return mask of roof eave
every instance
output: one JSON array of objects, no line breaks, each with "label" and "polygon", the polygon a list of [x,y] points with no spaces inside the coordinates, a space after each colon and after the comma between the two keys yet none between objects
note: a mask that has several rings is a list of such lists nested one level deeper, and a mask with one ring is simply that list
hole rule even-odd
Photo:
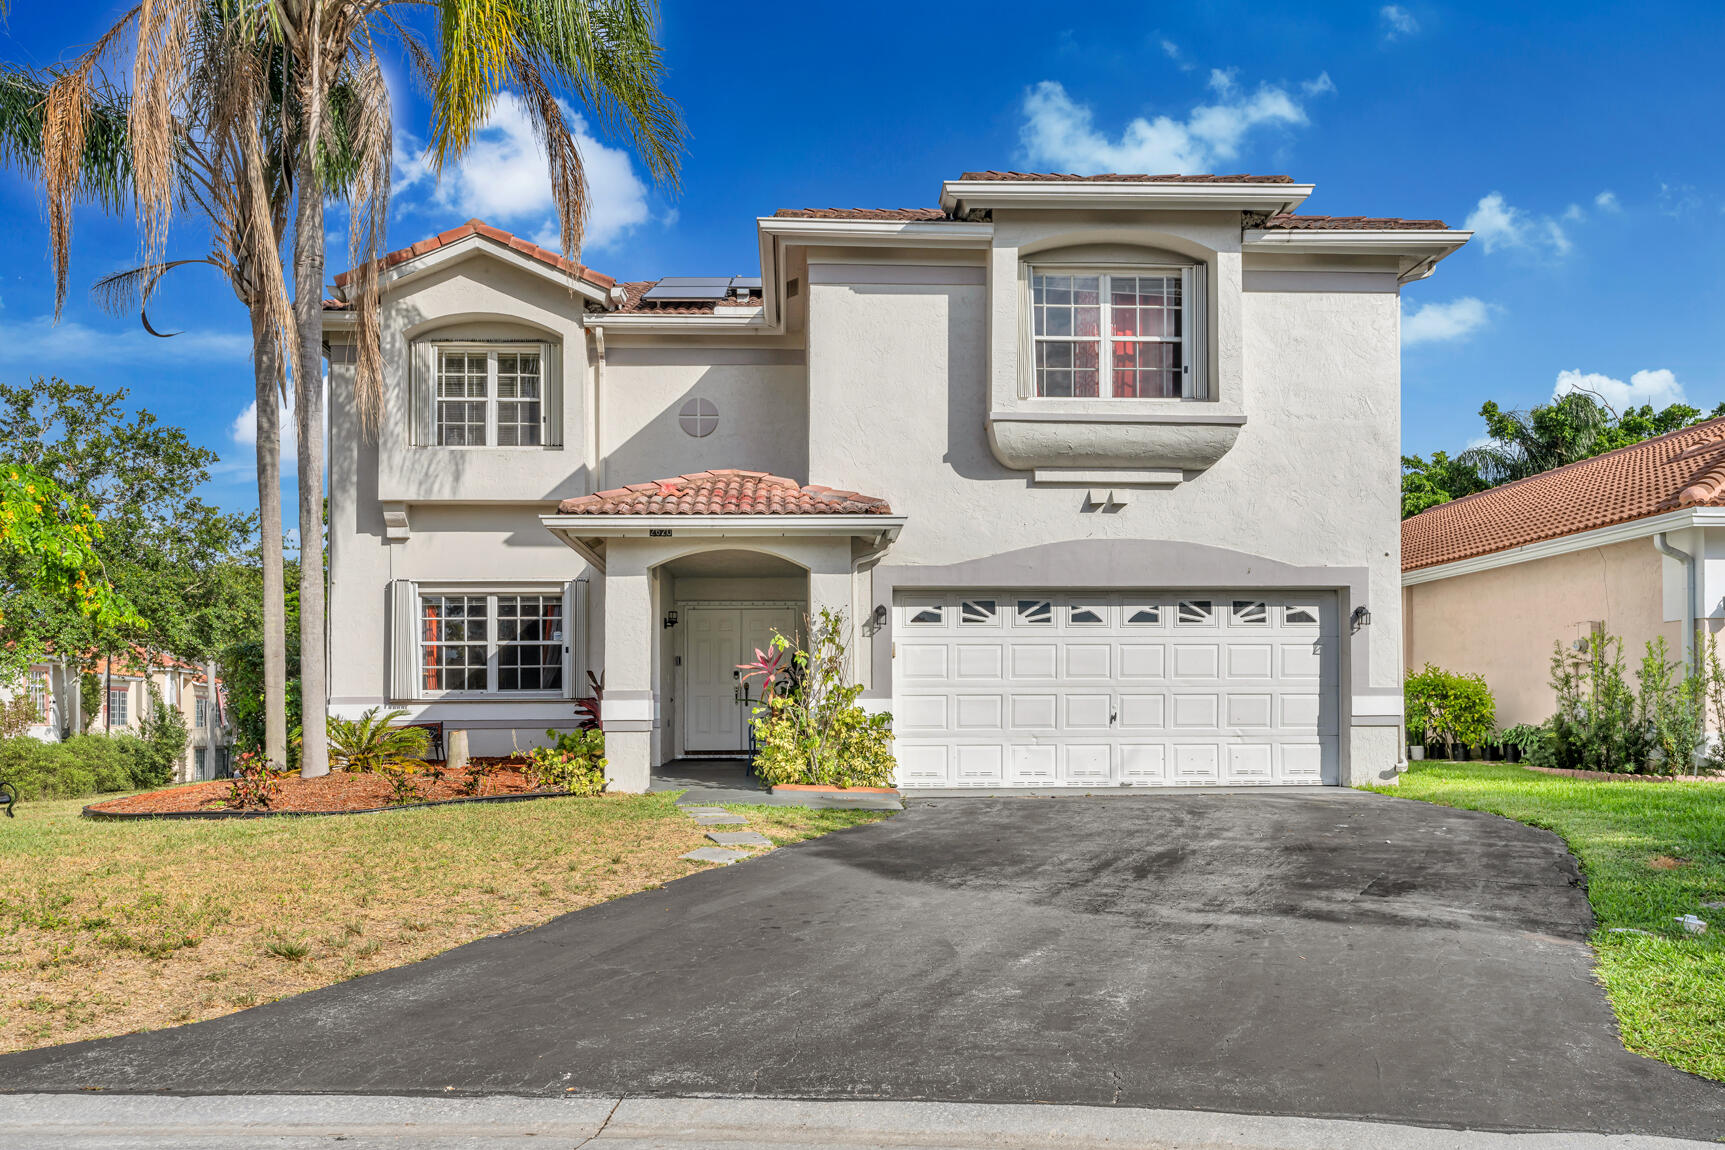
[{"label": "roof eave", "polygon": [[991,223],[950,220],[865,220],[769,216],[756,218],[766,323],[770,329],[777,330],[782,321],[783,249],[787,243],[860,247],[881,246],[903,246],[986,249],[992,244],[993,228]]},{"label": "roof eave", "polygon": [[731,315],[707,313],[679,314],[660,314],[637,312],[589,313],[582,318],[585,327],[601,327],[614,332],[643,333],[675,333],[774,334],[775,330],[767,320],[763,308],[751,308],[744,314]]},{"label": "roof eave", "polygon": [[[560,285],[571,287],[577,294],[602,306],[609,306],[609,285],[602,286],[573,273],[559,269],[478,234],[471,234],[385,268],[380,280],[380,292],[394,290],[450,263],[478,254],[484,254],[516,268]],[[337,296],[346,300],[349,280],[337,286]]]},{"label": "roof eave", "polygon": [[1403,570],[1402,585],[1406,587],[1596,548],[1696,526],[1725,527],[1725,507],[1701,506],[1660,512],[1602,526],[1435,564]]},{"label": "roof eave", "polygon": [[1247,252],[1295,252],[1305,254],[1387,255],[1401,257],[1404,281],[1428,277],[1438,262],[1460,249],[1474,235],[1470,230],[1402,229],[1247,229],[1242,236],[1242,251]]},{"label": "roof eave", "polygon": [[943,182],[940,205],[959,218],[970,211],[999,208],[1042,209],[1099,208],[1106,209],[1235,210],[1273,213],[1292,212],[1312,194],[1316,185],[1290,183],[1098,181],[974,181],[956,180]]}]

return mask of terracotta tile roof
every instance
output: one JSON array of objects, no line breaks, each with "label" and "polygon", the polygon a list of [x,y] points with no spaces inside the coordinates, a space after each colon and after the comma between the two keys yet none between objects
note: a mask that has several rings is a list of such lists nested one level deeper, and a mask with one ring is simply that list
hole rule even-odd
[{"label": "terracotta tile roof", "polygon": [[[717,307],[760,307],[763,303],[762,295],[757,292],[745,297],[729,297],[723,300],[663,302],[644,301],[643,297],[659,280],[621,282],[617,286],[623,289],[626,298],[622,304],[610,306],[608,314],[631,313],[658,315],[702,315],[713,314]],[[590,306],[589,310],[599,312],[607,309]]]},{"label": "terracotta tile roof", "polygon": [[813,485],[800,485],[794,480],[763,472],[727,469],[698,472],[564,500],[559,507],[560,514],[601,515],[732,515],[891,514],[890,506],[883,500],[851,492]]},{"label": "terracotta tile roof", "polygon": [[864,208],[821,208],[779,209],[773,214],[777,218],[805,218],[903,221],[945,221],[953,218],[943,208],[906,208],[886,209]]},{"label": "terracotta tile roof", "polygon": [[[589,268],[576,261],[476,219],[471,219],[462,225],[383,256],[380,263],[386,269],[471,236],[477,235],[519,252],[528,257],[607,290],[616,282],[614,278]],[[335,285],[344,286],[351,275],[350,271],[335,275]]]},{"label": "terracotta tile roof", "polygon": [[1717,419],[1438,506],[1406,520],[1402,526],[1402,562],[1404,572],[1478,556],[1693,506],[1725,506],[1725,419]]},{"label": "terracotta tile roof", "polygon": [[988,170],[963,173],[962,181],[1056,181],[1081,182],[1204,183],[1277,184],[1291,184],[1295,182],[1291,176],[1239,174],[1224,175],[1206,174],[1156,174],[1112,173],[1085,175],[1070,173],[1044,173]]},{"label": "terracotta tile roof", "polygon": [[1337,217],[1282,213],[1270,217],[1262,226],[1267,229],[1308,230],[1447,230],[1444,221],[1436,219],[1406,219],[1390,217],[1371,217],[1359,216]]}]

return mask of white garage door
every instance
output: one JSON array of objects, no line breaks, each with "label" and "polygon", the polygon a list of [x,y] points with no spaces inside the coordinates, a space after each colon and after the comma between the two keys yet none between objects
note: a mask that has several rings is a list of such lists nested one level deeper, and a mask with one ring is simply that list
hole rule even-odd
[{"label": "white garage door", "polygon": [[994,590],[957,593],[902,594],[895,605],[894,726],[901,788],[1334,783],[1338,777],[1337,618],[1334,594],[1201,591],[1086,593]]}]

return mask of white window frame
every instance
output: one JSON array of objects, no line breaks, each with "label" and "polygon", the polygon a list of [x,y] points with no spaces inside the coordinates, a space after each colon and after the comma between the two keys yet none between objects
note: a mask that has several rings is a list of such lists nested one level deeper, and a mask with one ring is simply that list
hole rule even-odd
[{"label": "white window frame", "polygon": [[194,698],[194,720],[193,725],[194,729],[201,731],[208,726],[208,698],[200,695]]},{"label": "white window frame", "polygon": [[[549,344],[537,342],[502,342],[446,341],[432,343],[429,382],[430,432],[433,446],[458,450],[496,448],[530,450],[544,449],[549,435],[548,393],[550,386],[551,357]],[[439,416],[441,403],[446,402],[441,395],[442,359],[446,353],[486,354],[486,395],[481,399],[450,400],[450,402],[482,402],[484,406],[484,444],[446,444],[442,442],[442,422]],[[539,358],[539,443],[502,445],[498,442],[499,410],[501,403],[520,401],[500,396],[498,386],[498,356],[509,354],[536,354]]]},{"label": "white window frame", "polygon": [[[423,600],[427,597],[459,596],[486,599],[486,687],[482,690],[433,690],[424,686],[424,635],[422,629],[416,631],[413,648],[418,661],[416,669],[417,697],[427,699],[475,699],[536,701],[567,698],[567,681],[571,673],[567,654],[574,645],[568,604],[562,585],[533,583],[516,585],[499,584],[482,586],[423,584],[417,588],[414,598],[415,627],[423,628]],[[555,638],[536,645],[555,645],[559,647],[559,667],[564,683],[557,688],[530,690],[505,690],[500,688],[500,649],[505,645],[498,640],[498,596],[540,596],[555,599],[559,605],[562,626]]]},{"label": "white window frame", "polygon": [[[1084,266],[1030,264],[1023,289],[1029,296],[1025,302],[1024,319],[1030,326],[1027,350],[1031,360],[1026,366],[1030,398],[1038,402],[1098,401],[1166,403],[1205,399],[1205,375],[1198,362],[1206,301],[1196,298],[1204,293],[1198,269],[1190,265],[1154,265]],[[1113,277],[1168,276],[1179,275],[1181,284],[1180,337],[1146,336],[1117,337],[1110,335],[1111,292],[1108,281]],[[1037,335],[1034,298],[1036,276],[1096,276],[1099,280],[1099,313],[1098,334],[1094,337]],[[1115,396],[1112,358],[1107,345],[1120,340],[1137,343],[1178,343],[1181,348],[1180,394],[1176,396]],[[1098,368],[1098,396],[1043,396],[1035,351],[1039,344],[1083,342],[1093,338],[1097,346]]]},{"label": "white window frame", "polygon": [[[106,725],[110,727],[128,727],[130,718],[130,686],[110,688],[107,693],[107,706]],[[122,713],[116,718],[115,713],[115,700],[117,696],[120,701],[118,710]]]},{"label": "white window frame", "polygon": [[33,725],[51,725],[53,717],[53,698],[49,675],[42,672],[31,672],[27,675],[26,690],[37,716]]}]

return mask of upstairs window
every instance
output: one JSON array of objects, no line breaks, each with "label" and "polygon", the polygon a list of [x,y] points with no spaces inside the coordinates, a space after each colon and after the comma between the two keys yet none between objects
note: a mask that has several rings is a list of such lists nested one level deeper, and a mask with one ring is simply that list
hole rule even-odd
[{"label": "upstairs window", "polygon": [[1030,277],[1035,396],[1048,398],[1192,398],[1198,394],[1191,369],[1192,316],[1187,312],[1193,277],[1191,269],[1171,268],[1127,272],[1095,273],[1036,271]]},{"label": "upstairs window", "polygon": [[539,348],[475,348],[439,347],[436,356],[434,431],[437,446],[540,446],[543,438],[543,354]]}]

